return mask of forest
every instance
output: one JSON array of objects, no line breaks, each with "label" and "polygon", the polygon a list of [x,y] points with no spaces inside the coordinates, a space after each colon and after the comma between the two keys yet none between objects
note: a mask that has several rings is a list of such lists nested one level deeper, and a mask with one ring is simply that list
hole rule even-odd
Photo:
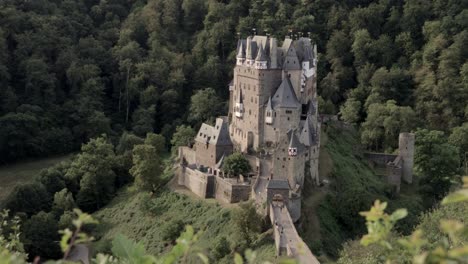
[{"label": "forest", "polygon": [[[424,207],[430,208],[446,195],[463,166],[467,165],[468,138],[468,2],[461,0],[287,0],[105,0],[2,0],[0,6],[0,164],[8,164],[27,159],[60,154],[79,153],[73,161],[61,164],[42,172],[33,183],[18,187],[5,203],[12,213],[21,212],[25,228],[22,239],[28,252],[54,258],[60,255],[60,248],[43,246],[59,238],[58,234],[39,245],[38,226],[44,227],[39,234],[47,234],[69,224],[71,220],[70,210],[76,206],[87,212],[94,212],[109,202],[120,188],[135,178],[137,184],[145,181],[144,171],[151,169],[146,161],[151,158],[161,164],[164,155],[170,155],[171,148],[188,144],[201,123],[225,112],[229,83],[232,77],[238,38],[254,34],[268,34],[278,38],[308,36],[319,46],[318,80],[319,112],[325,114],[335,114],[358,129],[361,143],[369,150],[394,153],[399,132],[417,131],[419,155],[416,159],[418,173],[422,176]],[[166,179],[157,179],[154,185],[162,185]]]}]

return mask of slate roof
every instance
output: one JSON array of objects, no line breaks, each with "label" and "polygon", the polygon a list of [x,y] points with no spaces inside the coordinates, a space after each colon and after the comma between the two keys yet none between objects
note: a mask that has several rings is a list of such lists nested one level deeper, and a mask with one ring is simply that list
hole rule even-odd
[{"label": "slate roof", "polygon": [[270,96],[266,106],[266,110],[268,111],[272,111],[273,110],[271,98]]},{"label": "slate roof", "polygon": [[215,126],[211,126],[205,123],[203,123],[195,139],[196,141],[207,144],[220,145],[232,145],[228,130],[227,121],[222,118],[217,118]]},{"label": "slate roof", "polygon": [[237,58],[245,58],[246,56],[245,50],[244,47],[244,43],[241,41],[238,49]]},{"label": "slate roof", "polygon": [[216,169],[221,169],[223,165],[225,156],[224,152],[223,154],[215,166]]},{"label": "slate roof", "polygon": [[256,61],[268,61],[268,57],[267,57],[263,48],[261,44],[258,50],[258,53],[256,57]]},{"label": "slate roof", "polygon": [[285,77],[279,87],[276,91],[272,99],[273,106],[276,110],[277,107],[284,108],[299,108],[301,105],[297,98],[293,88],[290,80],[289,77]]},{"label": "slate roof", "polygon": [[310,115],[315,115],[316,113],[316,107],[317,103],[316,100],[311,100],[310,102],[309,100],[307,114]]},{"label": "slate roof", "polygon": [[297,153],[299,154],[303,153],[306,149],[304,145],[304,144],[301,143],[297,134],[295,133],[298,131],[290,129],[287,133],[287,134],[289,141],[289,148],[295,148],[297,149]]},{"label": "slate roof", "polygon": [[289,191],[289,185],[287,180],[270,180],[267,185],[267,189],[288,189]]},{"label": "slate roof", "polygon": [[315,128],[314,128],[310,119],[310,116],[307,116],[307,117],[303,125],[303,127],[300,136],[300,142],[302,142],[305,146],[309,147],[316,144],[316,141]]}]

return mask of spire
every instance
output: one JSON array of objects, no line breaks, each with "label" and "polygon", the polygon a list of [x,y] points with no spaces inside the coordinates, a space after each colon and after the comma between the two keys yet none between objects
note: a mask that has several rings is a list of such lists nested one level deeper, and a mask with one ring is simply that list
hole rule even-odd
[{"label": "spire", "polygon": [[252,44],[252,38],[249,36],[246,41],[246,58],[249,59],[253,59],[253,55],[252,53],[253,49]]},{"label": "spire", "polygon": [[269,101],[268,99],[266,110],[269,111],[273,111],[271,97],[269,97]]},{"label": "spire", "polygon": [[295,130],[290,130],[290,141],[288,149],[288,155],[291,156],[297,156],[298,153],[301,146],[301,144],[299,140],[296,135]]},{"label": "spire", "polygon": [[311,147],[309,146],[315,145],[315,130],[313,124],[312,126],[312,121],[310,116],[307,116],[307,117],[304,123],[300,136],[300,142],[301,142],[306,146]]},{"label": "spire", "polygon": [[267,56],[266,56],[262,46],[261,44],[260,46],[255,60],[259,62],[266,62],[267,60]]},{"label": "spire", "polygon": [[223,163],[224,163],[225,153],[223,153],[223,154],[215,166],[216,169],[222,169]]},{"label": "spire", "polygon": [[243,41],[241,39],[240,43],[241,41],[237,55],[237,58],[245,58],[246,54],[245,53]]}]

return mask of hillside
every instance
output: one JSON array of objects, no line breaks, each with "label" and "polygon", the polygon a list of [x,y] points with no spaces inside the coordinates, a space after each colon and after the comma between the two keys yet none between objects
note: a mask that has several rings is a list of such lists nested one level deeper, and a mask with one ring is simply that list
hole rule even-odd
[{"label": "hillside", "polygon": [[41,170],[45,169],[61,162],[67,160],[71,159],[72,155],[65,155],[61,156],[54,156],[47,158],[40,159],[36,159],[29,161],[25,161],[10,165],[5,165],[0,167],[0,204],[8,196],[15,186],[28,182],[34,179],[38,175]]},{"label": "hillside", "polygon": [[[446,219],[461,221],[466,223],[466,217],[468,214],[468,202],[464,202],[460,203],[442,206],[438,206],[434,209],[422,215],[420,219],[420,223],[415,228],[423,231],[423,238],[427,240],[430,246],[427,248],[433,250],[437,244],[447,239],[446,234],[440,229],[440,221]],[[339,264],[377,264],[382,262],[378,259],[383,255],[382,247],[374,246],[364,247],[357,241],[350,241],[345,244],[343,250],[340,254]],[[401,247],[399,247],[394,249],[394,254],[400,256],[399,261],[406,263],[410,263],[411,259]],[[466,244],[466,237],[454,244]],[[399,238],[398,234],[394,236],[392,240]]]},{"label": "hillside", "polygon": [[417,222],[417,217],[423,209],[421,198],[417,191],[417,186],[412,188],[404,187],[399,197],[391,198],[391,189],[369,166],[363,155],[364,149],[360,143],[358,133],[353,129],[345,129],[332,124],[322,129],[322,142],[320,155],[321,173],[320,178],[329,180],[329,184],[319,188],[313,188],[310,184],[303,200],[303,213],[304,217],[301,221],[301,234],[314,252],[322,254],[324,259],[328,257],[337,257],[342,244],[347,240],[357,238],[365,232],[364,219],[357,213],[367,210],[376,199],[388,201],[391,209],[395,208],[406,207],[412,215],[400,223],[397,229],[404,233],[409,233]]},{"label": "hillside", "polygon": [[[142,242],[146,247],[148,253],[157,255],[167,252],[175,239],[183,229],[185,225],[192,225],[196,231],[203,231],[195,247],[202,248],[211,259],[215,259],[217,263],[231,263],[232,258],[230,245],[233,245],[235,236],[235,227],[232,221],[233,208],[224,208],[213,202],[192,198],[166,190],[152,196],[140,193],[131,187],[127,187],[120,191],[115,199],[106,207],[93,214],[100,222],[94,235],[99,239],[93,246],[94,252],[108,252],[110,248],[110,241],[118,234],[122,234],[133,240]],[[258,242],[250,246],[257,250],[258,258],[264,260],[273,260],[275,256],[274,242],[270,232],[266,232]],[[228,241],[226,249],[222,247],[224,238]],[[192,263],[197,263],[197,260],[192,260]]]}]

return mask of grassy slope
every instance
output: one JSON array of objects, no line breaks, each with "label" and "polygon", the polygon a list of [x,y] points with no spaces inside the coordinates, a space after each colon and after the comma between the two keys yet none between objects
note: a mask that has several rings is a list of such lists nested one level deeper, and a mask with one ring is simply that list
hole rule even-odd
[{"label": "grassy slope", "polygon": [[[99,239],[95,244],[94,251],[105,251],[109,250],[111,240],[120,233],[136,241],[141,241],[146,247],[148,253],[159,254],[166,252],[172,245],[171,239],[165,239],[167,229],[179,223],[186,225],[192,225],[194,229],[203,232],[195,246],[204,249],[206,253],[213,249],[218,239],[225,237],[229,242],[235,233],[234,226],[231,220],[232,209],[222,207],[212,202],[195,199],[166,190],[152,197],[136,191],[130,187],[121,191],[115,199],[107,206],[94,214],[100,223],[94,235]],[[272,259],[275,255],[273,239],[266,238],[263,244],[256,249],[260,259]],[[233,258],[227,257],[223,261],[230,263]]]},{"label": "grassy slope", "polygon": [[326,261],[326,256],[336,257],[343,242],[361,235],[365,230],[363,218],[359,216],[358,212],[369,209],[375,199],[388,201],[390,210],[401,207],[406,207],[414,216],[407,219],[400,224],[400,231],[409,232],[417,220],[417,216],[422,209],[421,201],[415,188],[402,188],[403,192],[399,197],[391,200],[387,197],[390,189],[378,175],[368,166],[367,162],[363,157],[363,150],[359,142],[359,137],[356,132],[349,130],[342,130],[331,126],[322,132],[326,141],[322,140],[320,165],[320,175],[322,179],[329,179],[331,185],[317,189],[313,189],[304,198],[303,215],[304,215],[301,232],[305,240],[316,254],[326,255],[321,259]]},{"label": "grassy slope", "polygon": [[16,163],[16,164],[4,166],[0,167],[0,202],[7,197],[16,185],[27,182],[33,179],[42,169],[47,168],[56,164],[62,161],[69,159],[73,155],[65,155],[61,156],[52,157],[30,161]]},{"label": "grassy slope", "polygon": [[[421,221],[416,228],[423,231],[423,237],[429,241],[431,249],[434,249],[438,242],[444,241],[447,237],[440,229],[440,220],[447,219],[457,220],[466,223],[466,217],[468,214],[468,202],[461,202],[463,203],[452,204],[438,207],[431,211],[423,214],[420,219]],[[341,253],[338,263],[343,264],[376,264],[383,262],[379,259],[384,253],[381,246],[373,245],[364,248],[356,239],[345,244],[344,249]],[[401,256],[398,263],[411,263],[411,259],[408,255],[403,253],[401,247],[394,247],[394,253],[399,256]],[[468,240],[462,238],[458,245],[468,243]],[[399,237],[395,236],[390,239],[394,241]]]}]

